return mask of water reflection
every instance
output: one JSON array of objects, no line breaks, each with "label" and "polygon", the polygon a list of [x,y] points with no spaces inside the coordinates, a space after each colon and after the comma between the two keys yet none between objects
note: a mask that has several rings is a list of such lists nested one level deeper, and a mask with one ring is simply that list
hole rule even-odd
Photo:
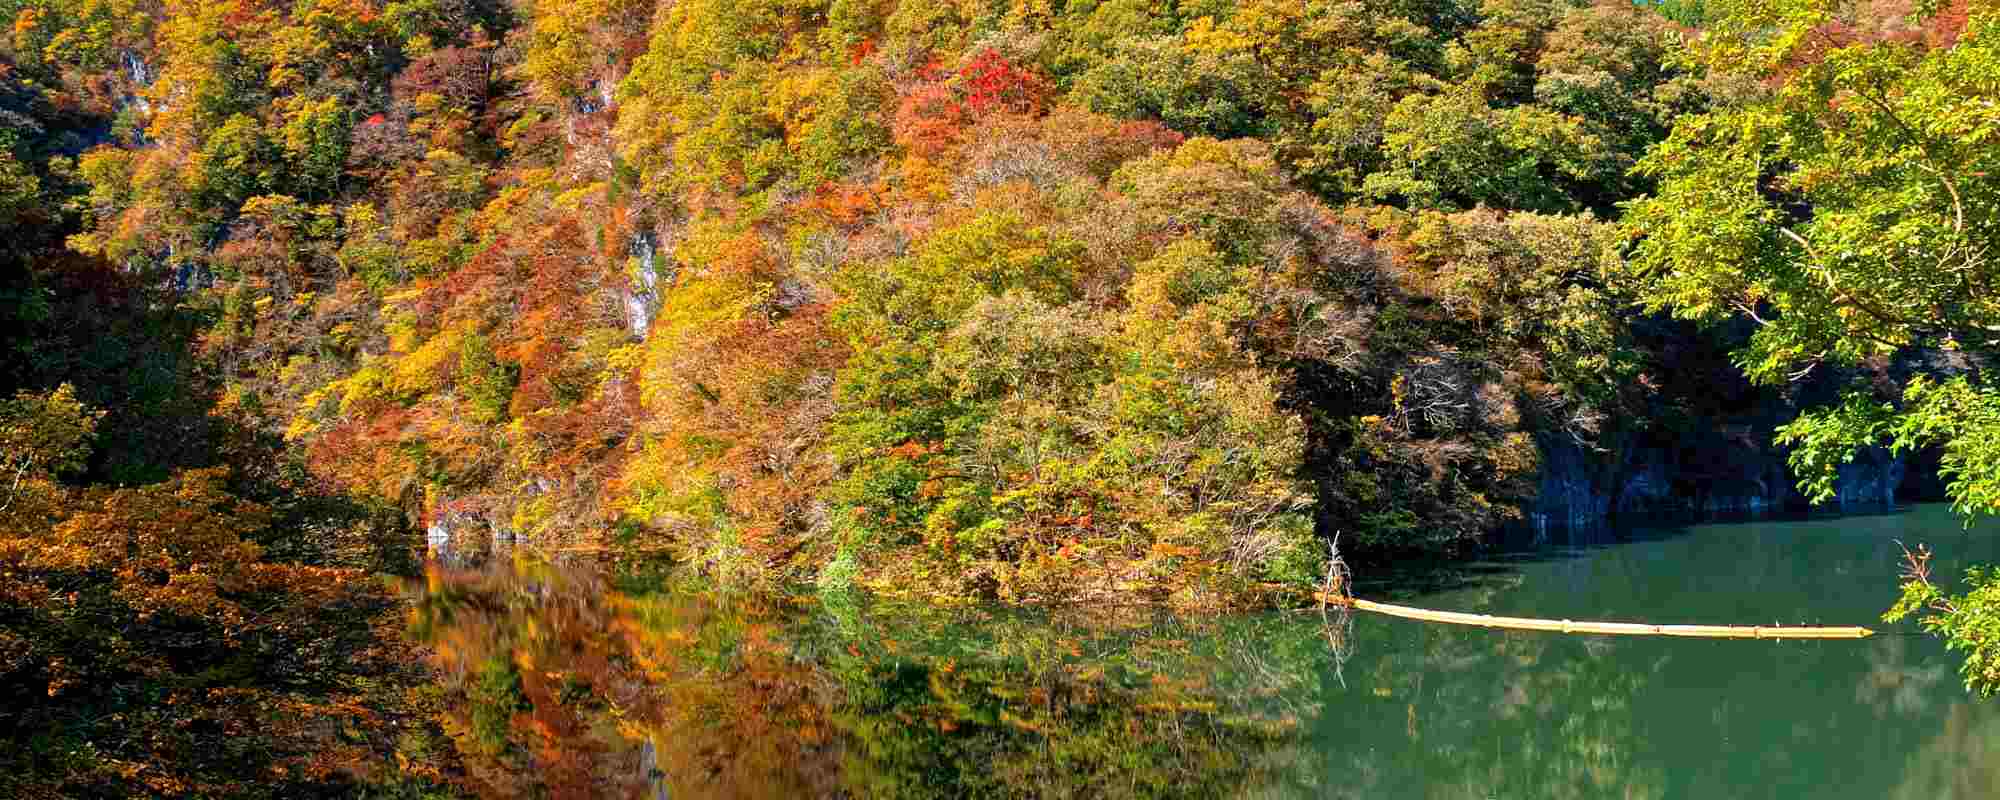
[{"label": "water reflection", "polygon": [[[1346,662],[1337,660],[1319,613],[1265,614],[1197,622],[1108,609],[1051,613],[874,606],[849,596],[795,600],[722,598],[656,581],[635,592],[595,574],[517,561],[482,573],[435,570],[417,587],[411,630],[438,653],[450,732],[469,786],[490,797],[1183,797],[1330,798],[2000,797],[2000,712],[1968,700],[1940,647],[1927,637],[1882,636],[1857,642],[1779,642],[1609,638],[1451,627],[1363,615],[1336,633]],[[1473,566],[1421,600],[1434,607],[1504,614],[1583,608],[1607,618],[1676,618],[1724,623],[1868,621],[1894,587],[1864,573],[1893,573],[1891,536],[1928,521],[1924,516],[1697,528],[1560,554]],[[1991,538],[1962,540],[1990,551],[1959,554],[1992,559]]]},{"label": "water reflection", "polygon": [[1894,800],[1970,800],[1994,797],[2000,782],[2000,710],[1991,706],[1958,704],[1948,713],[1938,734],[1910,756],[1904,780],[1890,796]]},{"label": "water reflection", "polygon": [[1940,693],[1936,690],[1952,677],[1945,661],[1933,659],[1921,664],[1910,662],[1907,638],[1900,636],[1887,636],[1873,639],[1864,649],[1868,666],[1867,671],[1856,684],[1855,702],[1871,709],[1880,717],[1891,715],[1906,716],[1919,715],[1929,710]]},{"label": "water reflection", "polygon": [[411,630],[437,651],[453,709],[447,725],[476,789],[489,796],[852,797],[1143,797],[1239,795],[1271,784],[1296,758],[1301,723],[1319,713],[1311,663],[1325,648],[1310,626],[1254,625],[1230,633],[1138,615],[1041,616],[952,613],[737,598],[722,601],[694,591],[619,592],[599,576],[522,562],[506,572],[454,573],[434,568],[420,591]]}]

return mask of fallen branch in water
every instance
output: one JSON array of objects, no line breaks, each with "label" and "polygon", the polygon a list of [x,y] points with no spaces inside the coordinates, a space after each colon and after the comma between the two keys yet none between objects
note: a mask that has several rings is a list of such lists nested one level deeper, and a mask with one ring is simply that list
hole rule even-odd
[{"label": "fallen branch in water", "polygon": [[1651,635],[1702,638],[1810,639],[1855,639],[1873,635],[1873,630],[1857,626],[1839,627],[1815,627],[1680,625],[1539,619],[1441,611],[1394,605],[1322,593],[1318,596],[1323,604],[1342,605],[1361,610],[1410,619],[1493,628],[1616,635]]}]

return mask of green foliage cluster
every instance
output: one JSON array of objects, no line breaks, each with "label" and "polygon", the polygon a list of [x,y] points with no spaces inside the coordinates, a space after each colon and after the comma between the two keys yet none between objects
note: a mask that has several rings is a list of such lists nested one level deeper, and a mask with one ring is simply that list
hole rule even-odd
[{"label": "green foliage cluster", "polygon": [[[906,256],[882,265],[859,263],[847,275],[833,323],[855,353],[833,388],[840,408],[829,427],[830,453],[845,469],[828,494],[843,547],[865,550],[921,542],[951,573],[995,582],[1002,598],[1055,597],[1052,584],[1074,584],[1098,568],[1121,574],[1125,592],[1154,585],[1166,593],[1222,555],[1241,577],[1302,583],[1318,572],[1300,473],[1303,426],[1280,408],[1279,387],[1255,366],[1257,345],[1242,335],[1280,287],[1257,285],[1251,270],[1274,268],[1273,240],[1250,219],[1220,218],[1154,249],[1136,240],[1117,248],[1134,262],[1093,262],[1075,224],[1088,210],[1066,206],[1060,193],[1043,210],[1057,225],[1037,225],[1018,212],[987,209],[930,233]],[[1269,160],[1252,148],[1196,139],[1171,152],[1128,164],[1110,179],[1133,207],[1164,205],[1197,173],[1254,191],[1277,185]],[[1093,283],[1104,294],[1094,302],[1083,293]]]},{"label": "green foliage cluster", "polygon": [[[1838,401],[1810,411],[1778,431],[1805,491],[1817,501],[1832,497],[1840,469],[1864,448],[1886,446],[1898,454],[1936,448],[1954,507],[1967,517],[2000,512],[2000,398],[1987,371],[2000,346],[1993,281],[2000,271],[1991,254],[2000,222],[1995,76],[2000,76],[2000,10],[1985,2],[1924,4],[1906,12],[1811,0],[1785,3],[1704,2],[1704,39],[1684,57],[1715,72],[1722,91],[1709,111],[1677,120],[1672,135],[1643,159],[1638,172],[1659,181],[1658,194],[1633,203],[1626,222],[1640,238],[1629,266],[1645,305],[1691,319],[1749,318],[1757,327],[1737,361],[1751,379],[1773,384],[1796,380],[1820,367],[1858,369],[1864,376]],[[1930,583],[1920,562],[1914,564],[1891,620],[1914,615],[1968,654],[1967,683],[1991,692],[1996,648],[1988,572],[1968,575],[1969,594],[1954,600]]]},{"label": "green foliage cluster", "polygon": [[24,481],[37,477],[75,474],[84,468],[98,421],[104,414],[89,409],[77,399],[74,386],[64,384],[45,395],[22,391],[11,399],[0,403],[0,452],[0,469],[10,481],[10,494],[19,491]]},{"label": "green foliage cluster", "polygon": [[1996,661],[1996,654],[2000,654],[2000,579],[1989,565],[1969,567],[1964,576],[1964,594],[1953,596],[1930,581],[1928,570],[1929,551],[1920,549],[1909,555],[1909,565],[1898,600],[1883,616],[1884,621],[1892,623],[1915,617],[1922,628],[1942,638],[1951,650],[1963,652],[1965,661],[1960,670],[1968,689],[1989,698],[2000,689],[2000,661]]}]

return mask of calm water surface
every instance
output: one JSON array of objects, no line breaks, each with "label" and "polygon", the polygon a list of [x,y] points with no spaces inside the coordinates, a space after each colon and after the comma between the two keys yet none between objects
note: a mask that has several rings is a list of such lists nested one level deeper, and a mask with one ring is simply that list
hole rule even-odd
[{"label": "calm water surface", "polygon": [[1400,593],[1363,589],[1363,594],[1432,608],[1540,617],[1732,624],[1870,625],[1883,633],[1862,641],[1697,640],[1489,631],[1360,614],[1333,637],[1317,613],[1266,614],[1200,622],[1102,610],[1090,614],[915,610],[838,598],[802,603],[719,602],[687,592],[618,592],[602,581],[534,569],[501,578],[432,577],[413,630],[440,646],[472,740],[553,792],[667,797],[952,797],[1711,798],[2000,798],[2000,705],[1969,698],[1940,643],[1875,621],[1894,598],[1899,540],[1933,545],[1938,575],[1955,577],[1966,561],[2000,562],[2000,529],[1962,530],[1941,506],[1881,515],[1630,530],[1516,552],[1422,577]]}]

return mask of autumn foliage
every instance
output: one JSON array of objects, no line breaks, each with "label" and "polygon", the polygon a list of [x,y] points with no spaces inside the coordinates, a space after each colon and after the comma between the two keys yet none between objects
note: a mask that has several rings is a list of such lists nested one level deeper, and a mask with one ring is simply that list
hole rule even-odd
[{"label": "autumn foliage", "polygon": [[[257,720],[276,720],[272,745],[240,759],[336,794],[371,754],[402,753],[398,777],[495,795],[627,792],[629,773],[553,743],[610,740],[601,723],[640,683],[694,663],[582,589],[532,599],[471,585],[432,591],[434,658],[466,705],[441,711],[436,694],[384,700],[412,654],[375,637],[392,602],[361,570],[412,572],[420,534],[452,565],[515,548],[639,569],[670,567],[718,589],[854,589],[931,604],[1148,605],[1211,611],[1307,598],[1334,537],[1354,560],[1461,551],[1530,513],[1559,465],[1586,483],[1774,394],[1714,391],[1733,334],[1643,316],[1623,270],[1634,241],[1618,221],[1661,173],[1632,170],[1680,119],[1774,90],[1684,54],[1704,3],[1251,1],[1224,4],[723,0],[449,3],[436,0],[0,0],[0,371],[0,718],[59,737],[11,739],[38,792],[138,784],[159,795],[238,791],[204,749]],[[1770,76],[1816,73],[1851,47],[1954,48],[1993,16],[1981,3],[1881,4],[1877,22],[1807,20],[1800,37],[1758,44]],[[743,666],[770,711],[727,720],[743,736],[796,735],[732,767],[662,742],[658,758],[743,774],[818,746],[814,682],[775,657]],[[506,604],[532,601],[575,630],[532,630]],[[479,604],[476,631],[441,619],[459,600]],[[683,698],[693,709],[728,705],[708,686]],[[102,744],[73,763],[53,741]],[[607,641],[640,662],[592,661]],[[672,727],[672,706],[628,723]],[[99,736],[124,725],[172,733]]]},{"label": "autumn foliage", "polygon": [[223,469],[186,470],[163,482],[132,488],[64,486],[54,478],[77,469],[99,414],[77,403],[67,385],[45,396],[23,394],[0,410],[0,432],[20,455],[0,502],[0,669],[7,737],[1,789],[21,797],[92,796],[125,794],[246,796],[274,792],[318,792],[373,777],[396,726],[423,723],[367,687],[371,680],[411,673],[410,653],[376,626],[389,623],[390,596],[359,570],[269,561],[253,538],[267,535],[273,511],[232,493]]},{"label": "autumn foliage", "polygon": [[725,584],[848,583],[942,599],[1127,600],[1206,607],[1268,601],[1308,586],[1334,530],[1360,550],[1452,549],[1520,515],[1547,441],[1611,448],[1635,367],[1617,297],[1598,275],[1617,243],[1595,219],[1638,188],[1623,171],[1676,111],[1701,103],[1695,77],[1669,64],[1678,29],[1644,8],[1495,2],[1453,13],[1387,4],[1249,3],[1212,13],[800,2],[608,2],[518,9],[340,0],[294,7],[242,2],[117,11],[147,20],[128,35],[104,36],[88,9],[17,14],[15,57],[44,76],[109,76],[96,96],[130,121],[75,159],[76,253],[173,277],[208,320],[196,338],[231,413],[301,454],[311,477],[476,551],[503,541],[688,565]]}]

